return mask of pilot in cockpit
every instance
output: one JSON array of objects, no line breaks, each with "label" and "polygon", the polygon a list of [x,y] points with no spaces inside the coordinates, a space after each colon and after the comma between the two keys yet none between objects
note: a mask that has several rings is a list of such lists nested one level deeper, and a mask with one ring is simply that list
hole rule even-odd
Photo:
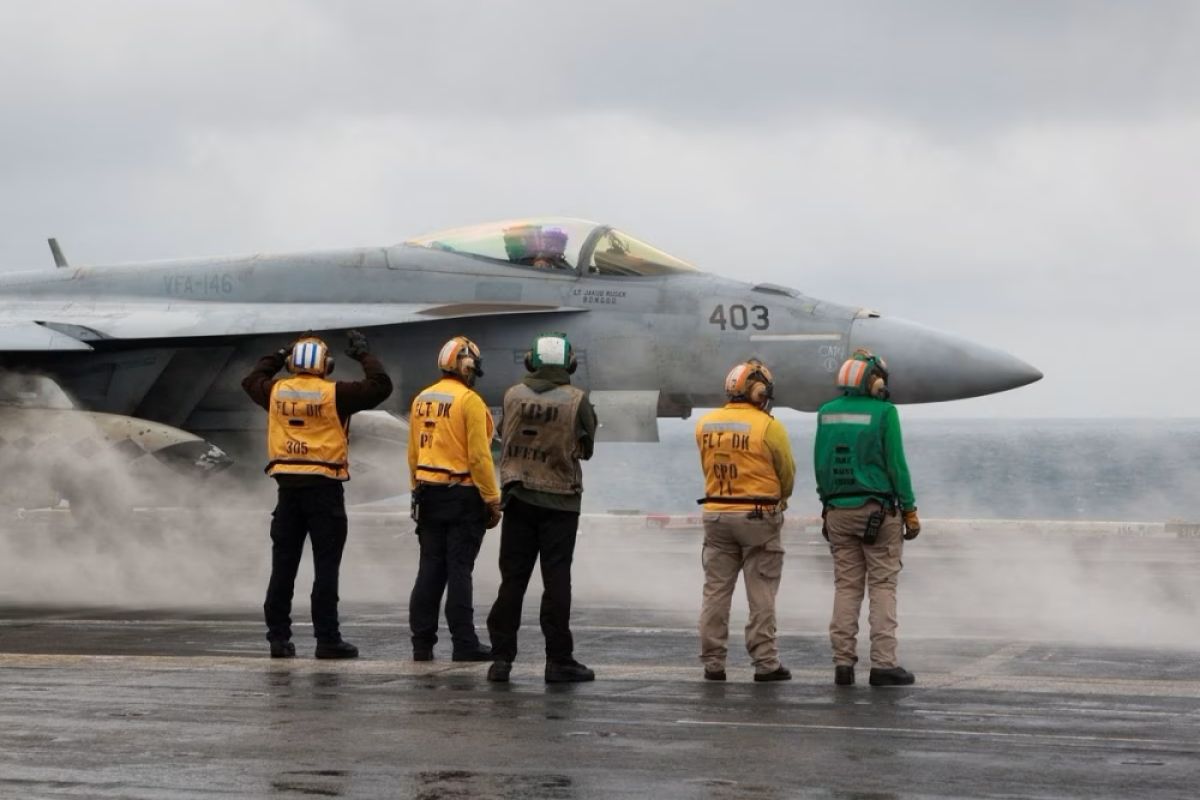
[{"label": "pilot in cockpit", "polygon": [[513,263],[543,269],[573,270],[573,266],[565,259],[565,251],[568,239],[566,231],[559,227],[530,224],[520,224],[503,229],[504,245],[508,259]]}]

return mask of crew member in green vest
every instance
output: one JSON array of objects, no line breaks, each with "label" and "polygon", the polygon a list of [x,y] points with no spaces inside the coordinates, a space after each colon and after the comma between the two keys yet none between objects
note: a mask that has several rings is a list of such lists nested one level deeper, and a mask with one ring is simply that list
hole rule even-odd
[{"label": "crew member in green vest", "polygon": [[883,359],[861,348],[838,370],[837,385],[844,394],[819,408],[814,454],[817,489],[823,508],[823,532],[830,545],[834,565],[835,595],[830,631],[837,686],[853,685],[859,618],[864,591],[869,594],[869,616],[872,666],[869,679],[870,686],[911,685],[916,677],[898,664],[896,650],[896,592],[904,541],[915,539],[921,528],[904,451],[897,408],[888,400],[888,369]]}]

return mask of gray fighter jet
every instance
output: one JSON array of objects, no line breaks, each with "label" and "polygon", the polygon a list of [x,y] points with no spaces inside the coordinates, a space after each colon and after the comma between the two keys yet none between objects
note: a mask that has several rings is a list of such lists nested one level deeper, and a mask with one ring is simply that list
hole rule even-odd
[{"label": "gray fighter jet", "polygon": [[541,218],[478,225],[419,237],[388,247],[71,268],[55,242],[51,244],[58,269],[0,275],[0,369],[7,373],[47,375],[83,410],[127,416],[183,430],[259,464],[265,416],[243,396],[239,382],[259,356],[284,346],[301,331],[313,330],[337,346],[347,328],[363,329],[398,384],[385,409],[403,416],[414,393],[435,377],[437,348],[451,335],[466,334],[482,347],[485,376],[477,387],[493,406],[523,373],[523,356],[534,334],[565,331],[579,354],[578,384],[591,390],[608,440],[654,441],[659,417],[686,417],[694,407],[720,405],[723,376],[736,361],[755,355],[769,364],[777,378],[776,405],[812,411],[834,394],[834,374],[849,352],[864,346],[884,356],[893,370],[892,395],[899,404],[944,401],[999,392],[1039,380],[1041,372],[1008,354],[865,309],[832,304],[775,284],[754,284],[712,275],[613,227],[577,219]]}]

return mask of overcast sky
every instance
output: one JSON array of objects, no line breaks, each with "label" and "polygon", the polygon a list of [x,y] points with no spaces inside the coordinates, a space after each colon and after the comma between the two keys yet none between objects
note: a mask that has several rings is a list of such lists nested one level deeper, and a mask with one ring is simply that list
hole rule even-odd
[{"label": "overcast sky", "polygon": [[1195,416],[1200,379],[1192,351],[1200,330],[1200,2],[1159,2],[653,2],[216,2],[0,0],[0,270],[52,268],[45,237],[57,235],[72,262],[98,264],[159,258],[396,243],[414,234],[489,219],[559,213],[611,222],[714,273],[793,286],[817,297],[871,307],[1010,351],[1047,373],[1040,384],[987,398],[904,411],[915,416]]}]

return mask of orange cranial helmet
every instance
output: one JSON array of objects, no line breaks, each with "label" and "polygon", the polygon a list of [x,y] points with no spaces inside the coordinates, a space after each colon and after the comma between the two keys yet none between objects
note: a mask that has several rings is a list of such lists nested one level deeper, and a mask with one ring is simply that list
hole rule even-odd
[{"label": "orange cranial helmet", "polygon": [[766,407],[773,398],[774,381],[770,370],[759,359],[751,359],[733,367],[727,375],[725,381],[725,392],[731,401],[745,401],[762,408]]},{"label": "orange cranial helmet", "polygon": [[483,376],[481,352],[478,346],[465,336],[456,336],[445,343],[439,352],[438,361],[439,368],[444,372],[452,374],[458,377],[469,385],[473,385],[476,378]]},{"label": "orange cranial helmet", "polygon": [[875,355],[865,348],[858,348],[851,357],[843,363],[837,375],[837,387],[847,393],[859,393],[886,400],[889,394],[887,384],[889,374],[886,362],[880,357]]}]

